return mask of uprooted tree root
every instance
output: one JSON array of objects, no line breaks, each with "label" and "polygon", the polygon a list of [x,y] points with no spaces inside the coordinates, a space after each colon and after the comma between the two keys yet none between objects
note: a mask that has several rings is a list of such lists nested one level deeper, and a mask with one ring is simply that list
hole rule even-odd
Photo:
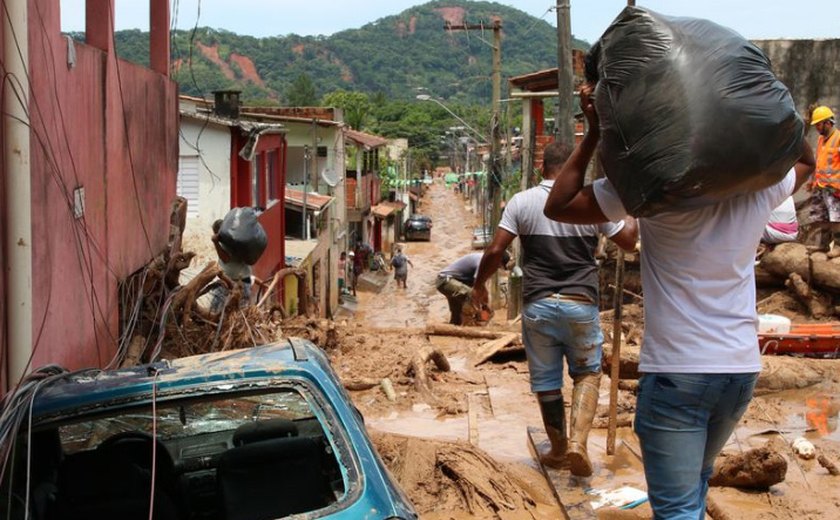
[{"label": "uprooted tree root", "polygon": [[[280,322],[286,311],[271,296],[285,275],[295,275],[305,283],[305,274],[302,270],[289,268],[277,273],[257,304],[242,304],[243,295],[239,284],[226,277],[217,263],[210,262],[197,275],[184,285],[180,285],[181,271],[188,267],[195,254],[180,251],[186,216],[186,200],[178,196],[172,205],[168,246],[166,250],[121,285],[122,317],[123,335],[120,348],[121,366],[127,366],[157,358],[161,354],[167,357],[180,357],[203,353],[250,347],[275,341],[282,336]],[[198,302],[217,285],[225,288],[226,298],[219,310],[207,309]]]},{"label": "uprooted tree root", "polygon": [[[242,290],[225,276],[214,261],[209,264],[197,275],[184,286],[168,287],[163,281],[171,276],[168,270],[161,270],[152,264],[139,274],[144,280],[142,293],[134,295],[139,300],[139,314],[124,366],[161,354],[167,357],[181,357],[197,354],[249,347],[276,341],[281,334],[280,321],[276,308],[251,305],[241,306]],[[217,313],[205,308],[198,303],[199,299],[212,289],[213,284],[221,284],[228,290],[224,306]]]},{"label": "uprooted tree root", "polygon": [[524,513],[533,509],[536,502],[515,480],[506,469],[480,450],[466,443],[448,443],[387,434],[373,434],[374,441],[385,462],[421,514],[442,510],[442,506],[450,510],[465,510],[481,518],[498,518],[506,513]]}]

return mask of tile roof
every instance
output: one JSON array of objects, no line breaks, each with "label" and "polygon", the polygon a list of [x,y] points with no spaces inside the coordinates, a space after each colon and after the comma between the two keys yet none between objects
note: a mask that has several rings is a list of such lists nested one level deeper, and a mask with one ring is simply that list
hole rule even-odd
[{"label": "tile roof", "polygon": [[[306,192],[306,205],[307,209],[316,210],[320,210],[329,205],[334,199],[333,197],[317,194],[318,193]],[[300,190],[292,189],[287,187],[285,191],[285,203],[288,205],[293,205],[299,207],[303,207],[303,192]]]}]

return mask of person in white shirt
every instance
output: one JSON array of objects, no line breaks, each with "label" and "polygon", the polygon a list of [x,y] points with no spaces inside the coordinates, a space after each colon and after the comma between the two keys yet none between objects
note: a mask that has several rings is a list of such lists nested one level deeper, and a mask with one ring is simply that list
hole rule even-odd
[{"label": "person in white shirt", "polygon": [[[804,183],[814,170],[815,162],[811,147],[803,140],[802,156],[781,182],[763,190],[690,210],[665,212],[640,220],[642,282],[645,301],[645,328],[639,366],[641,376],[634,427],[641,442],[648,492],[656,519],[702,519],[708,483],[716,458],[749,404],[761,365],[757,341],[754,265],[755,251],[772,210]],[[555,181],[544,210],[546,216],[559,221],[585,224],[619,220],[627,214],[613,185],[605,178],[584,187],[584,174],[600,136],[597,114],[591,101],[592,85],[581,88],[581,105],[590,125],[586,135]]]},{"label": "person in white shirt", "polygon": [[793,242],[797,240],[799,228],[794,200],[792,196],[789,196],[778,206],[772,211],[761,238],[761,242],[767,244],[775,244],[787,242]]}]

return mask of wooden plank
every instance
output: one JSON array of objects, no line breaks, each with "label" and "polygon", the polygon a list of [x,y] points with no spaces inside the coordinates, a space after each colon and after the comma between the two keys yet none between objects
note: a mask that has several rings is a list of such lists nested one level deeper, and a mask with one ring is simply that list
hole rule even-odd
[{"label": "wooden plank", "polygon": [[497,331],[493,331],[485,329],[472,327],[465,327],[447,324],[430,324],[426,326],[425,333],[428,335],[434,335],[451,336],[465,338],[490,339],[496,339],[504,335],[506,332]]},{"label": "wooden plank", "polygon": [[478,347],[473,356],[475,361],[472,365],[477,366],[485,362],[501,350],[511,344],[520,340],[520,333],[511,333],[505,335],[500,338],[491,340],[484,343]]},{"label": "wooden plank", "polygon": [[538,455],[547,451],[550,444],[544,429],[530,426],[527,429],[530,445],[538,462],[541,471],[550,485],[561,508],[566,520],[587,520],[596,519],[597,515],[590,504],[591,496],[585,494],[584,490],[588,487],[588,479],[574,476],[567,470],[559,470],[545,466],[539,460]]}]

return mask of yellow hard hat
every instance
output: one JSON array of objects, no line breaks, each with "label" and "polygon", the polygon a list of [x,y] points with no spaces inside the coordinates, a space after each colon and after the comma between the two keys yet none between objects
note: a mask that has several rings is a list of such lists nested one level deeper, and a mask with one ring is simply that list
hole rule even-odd
[{"label": "yellow hard hat", "polygon": [[820,106],[815,108],[812,114],[811,121],[811,125],[814,125],[818,123],[830,119],[834,119],[835,115],[829,107],[825,106]]}]

